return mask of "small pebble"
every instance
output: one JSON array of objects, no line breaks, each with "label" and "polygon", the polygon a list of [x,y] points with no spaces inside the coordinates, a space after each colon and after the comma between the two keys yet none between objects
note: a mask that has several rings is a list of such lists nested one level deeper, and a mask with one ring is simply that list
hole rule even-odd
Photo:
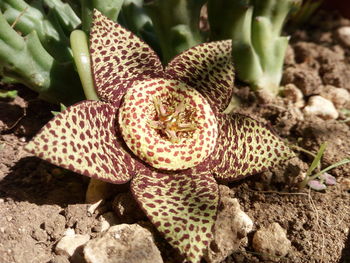
[{"label": "small pebble", "polygon": [[304,96],[301,90],[295,86],[296,85],[290,83],[285,86],[283,90],[283,93],[286,98],[293,102],[293,103],[297,108],[301,108],[305,106]]},{"label": "small pebble", "polygon": [[65,236],[74,236],[75,234],[75,233],[74,229],[70,228],[67,228],[63,234]]},{"label": "small pebble", "polygon": [[324,98],[320,96],[313,96],[309,98],[309,99],[306,106],[303,110],[304,114],[306,115],[319,117],[325,120],[336,119],[340,116],[334,105],[331,101]]},{"label": "small pebble", "polygon": [[236,251],[241,250],[241,247],[247,245],[247,234],[252,231],[253,223],[249,217],[241,208],[237,199],[230,197],[233,193],[229,187],[221,185],[219,186],[221,198],[220,206],[221,208],[218,213],[214,228],[214,239],[208,249],[205,256],[208,263],[218,263],[223,261],[229,255]]},{"label": "small pebble", "polygon": [[279,262],[281,258],[287,255],[291,248],[291,241],[287,238],[286,234],[286,230],[285,230],[277,223],[272,223],[266,228],[262,228],[254,234],[252,244],[255,251],[265,260],[270,260],[275,262]]},{"label": "small pebble", "polygon": [[344,26],[337,29],[336,34],[338,38],[344,46],[350,47],[350,27],[348,26]]},{"label": "small pebble", "polygon": [[349,101],[350,103],[350,93],[344,88],[339,88],[331,85],[327,85],[322,88],[321,96],[333,102],[334,106],[339,109],[343,108]]},{"label": "small pebble", "polygon": [[83,246],[85,243],[89,241],[90,237],[89,235],[72,235],[67,236],[64,236],[57,244],[55,250],[56,254],[60,255],[64,255],[69,257],[73,256],[73,255],[79,247]]}]

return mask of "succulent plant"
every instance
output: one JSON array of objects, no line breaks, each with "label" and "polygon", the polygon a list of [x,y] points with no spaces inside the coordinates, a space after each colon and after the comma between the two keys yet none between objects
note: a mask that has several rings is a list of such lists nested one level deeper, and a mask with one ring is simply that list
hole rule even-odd
[{"label": "succulent plant", "polygon": [[232,50],[233,58],[237,71],[237,75],[240,80],[250,84],[252,88],[270,95],[276,95],[279,91],[280,80],[281,80],[284,59],[289,37],[281,36],[282,27],[288,14],[301,0],[236,0],[232,1],[220,0],[208,0],[208,18],[211,30],[211,37],[213,40],[228,39],[232,39]]},{"label": "succulent plant", "polygon": [[120,11],[123,4],[124,0],[102,0],[104,1],[98,0],[79,0],[82,19],[82,28],[85,32],[89,32],[91,26],[93,11],[95,9],[99,10],[105,15],[109,18],[115,21],[117,20]]},{"label": "succulent plant", "polygon": [[84,101],[69,107],[63,112],[54,117],[35,137],[26,147],[27,150],[52,163],[90,177],[117,184],[121,184],[131,181],[131,192],[150,220],[164,236],[166,240],[191,262],[199,262],[206,248],[213,237],[212,231],[218,209],[219,195],[216,179],[231,181],[260,172],[293,155],[290,149],[272,132],[262,124],[248,117],[240,115],[226,115],[221,113],[229,103],[232,92],[234,76],[231,58],[231,44],[229,40],[202,44],[185,51],[176,57],[164,68],[155,52],[133,34],[95,10],[90,39],[90,50],[92,61],[92,71],[96,89],[101,101]]},{"label": "succulent plant", "polygon": [[315,12],[317,11],[324,1],[325,0],[303,0],[305,1],[300,1],[296,3],[295,10],[291,12],[291,17],[289,22],[292,29],[293,28],[299,28],[311,19]]},{"label": "succulent plant", "polygon": [[200,11],[206,0],[169,0],[165,1],[161,0],[148,0],[144,6],[146,11],[152,20],[155,32],[158,38],[161,50],[161,53],[164,64],[168,63],[170,60],[178,54],[187,49],[203,42],[204,40],[199,28]]},{"label": "succulent plant", "polygon": [[[73,61],[71,49],[69,45],[69,36],[71,32],[82,24],[83,29],[88,33],[91,20],[92,9],[97,8],[113,19],[117,19],[123,0],[91,0],[71,1],[53,0],[26,1],[22,0],[0,0],[0,75],[3,81],[23,84],[39,93],[40,98],[55,103],[62,103],[70,105],[85,98]],[[81,14],[81,18],[76,14]]]},{"label": "succulent plant", "polygon": [[151,18],[146,12],[143,6],[144,4],[144,0],[124,0],[121,12],[118,18],[118,23],[131,31],[147,43],[159,54],[161,53],[159,42],[158,38],[154,30],[153,24]]},{"label": "succulent plant", "polygon": [[[56,0],[54,1],[45,1],[37,2],[35,7],[21,0],[2,0],[0,6],[0,75],[17,83],[21,83],[29,87],[40,94],[40,97],[51,102],[63,102],[66,104],[71,104],[83,99],[83,94],[78,76],[75,71],[69,46],[69,39],[64,32],[69,32],[80,24],[80,20],[68,5]],[[46,15],[43,4],[45,2],[49,3],[50,10]]]}]

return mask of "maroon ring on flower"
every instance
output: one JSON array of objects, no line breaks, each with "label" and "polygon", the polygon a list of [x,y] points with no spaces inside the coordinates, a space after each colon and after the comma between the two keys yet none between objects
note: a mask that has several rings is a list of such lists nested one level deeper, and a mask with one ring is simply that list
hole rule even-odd
[{"label": "maroon ring on flower", "polygon": [[232,94],[234,75],[231,59],[231,41],[223,41],[201,44],[186,51],[174,58],[164,70],[157,55],[143,42],[130,32],[111,21],[95,10],[90,42],[93,75],[97,92],[102,101],[84,101],[70,107],[47,124],[26,147],[27,150],[52,163],[84,175],[117,184],[127,183],[131,179],[131,189],[134,196],[151,221],[164,236],[166,240],[192,262],[199,262],[206,248],[213,237],[213,226],[215,222],[219,199],[218,186],[214,178],[230,181],[263,171],[280,161],[290,158],[293,154],[285,144],[262,124],[248,117],[237,115],[226,115],[221,113],[228,105]]}]

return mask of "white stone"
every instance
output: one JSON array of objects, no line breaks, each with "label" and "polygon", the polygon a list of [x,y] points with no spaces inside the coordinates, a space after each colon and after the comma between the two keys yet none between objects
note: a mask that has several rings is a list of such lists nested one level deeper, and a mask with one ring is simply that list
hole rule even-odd
[{"label": "white stone", "polygon": [[266,228],[262,228],[255,233],[253,237],[252,245],[255,251],[265,260],[269,260],[273,261],[278,262],[280,261],[281,257],[285,257],[289,252],[291,248],[291,241],[287,238],[285,230],[277,223],[272,223]]},{"label": "white stone", "polygon": [[70,257],[75,253],[77,249],[84,245],[90,239],[90,235],[66,235],[68,236],[63,236],[61,240],[57,243],[55,250],[56,254],[60,255],[64,255]]},{"label": "white stone", "polygon": [[303,110],[304,114],[307,115],[313,116],[317,116],[325,120],[336,119],[340,116],[334,105],[331,101],[324,98],[320,96],[313,96],[309,98],[307,105]]},{"label": "white stone", "polygon": [[247,245],[247,234],[253,230],[253,222],[246,213],[244,213],[241,209],[237,199],[230,196],[231,191],[227,186],[220,185],[221,204],[219,205],[223,209],[219,209],[217,219],[214,228],[214,239],[209,247],[205,257],[209,263],[215,263],[222,262],[224,259],[235,251],[239,250],[241,246]]},{"label": "white stone", "polygon": [[338,28],[336,32],[339,39],[342,43],[348,47],[350,47],[350,27],[348,26],[344,26],[339,28]]},{"label": "white stone", "polygon": [[350,102],[350,93],[344,88],[338,88],[331,85],[327,85],[322,88],[321,96],[333,102],[334,106],[339,109],[345,107],[343,106],[349,102]]},{"label": "white stone", "polygon": [[74,229],[70,228],[67,228],[63,234],[65,236],[74,236],[75,234],[75,233]]},{"label": "white stone", "polygon": [[102,221],[101,222],[101,230],[100,231],[102,232],[107,231],[110,227],[110,223],[108,221],[104,220]]},{"label": "white stone", "polygon": [[122,224],[110,227],[108,231],[98,238],[90,240],[84,247],[84,256],[87,263],[155,263],[163,263],[163,261],[159,251],[155,244],[151,233],[147,230],[136,224],[130,225],[126,224]]}]

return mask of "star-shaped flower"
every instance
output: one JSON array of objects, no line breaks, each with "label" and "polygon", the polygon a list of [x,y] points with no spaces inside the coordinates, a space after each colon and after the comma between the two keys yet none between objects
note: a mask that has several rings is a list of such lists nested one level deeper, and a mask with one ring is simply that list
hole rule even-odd
[{"label": "star-shaped flower", "polygon": [[285,159],[289,158],[294,154],[273,133],[262,124],[248,117],[237,115],[226,115],[221,113],[227,106],[232,95],[234,75],[231,59],[231,41],[222,41],[202,44],[186,51],[176,57],[164,68],[156,54],[143,42],[130,32],[95,11],[93,24],[90,37],[90,48],[94,81],[101,101],[84,101],[70,107],[47,124],[26,147],[31,152],[52,163],[84,175],[117,184],[125,183],[131,180],[131,192],[150,220],[164,236],[166,240],[191,262],[199,262],[206,248],[213,237],[212,232],[216,217],[219,199],[218,186],[214,178],[230,181],[260,172]]}]

